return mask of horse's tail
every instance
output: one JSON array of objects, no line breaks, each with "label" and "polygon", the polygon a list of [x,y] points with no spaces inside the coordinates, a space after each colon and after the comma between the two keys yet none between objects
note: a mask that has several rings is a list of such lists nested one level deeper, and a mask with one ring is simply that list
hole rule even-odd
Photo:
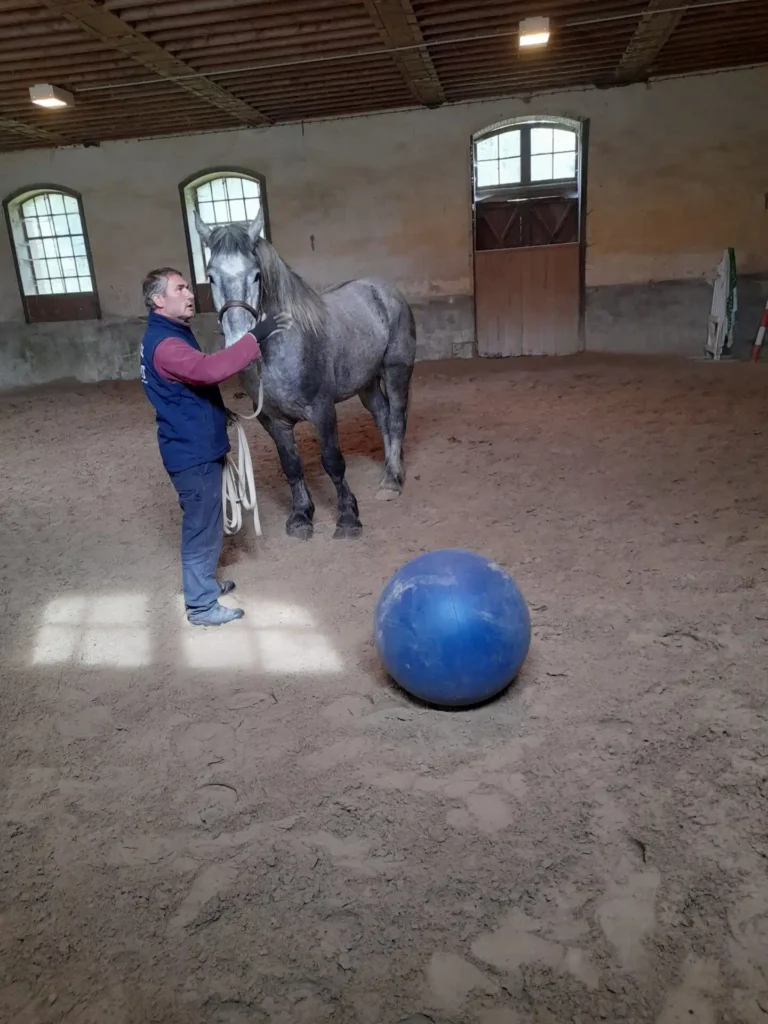
[{"label": "horse's tail", "polygon": [[390,322],[390,337],[387,349],[387,361],[397,362],[412,367],[415,361],[417,338],[417,331],[415,315],[412,306],[400,290],[390,286],[389,291],[394,307]]}]

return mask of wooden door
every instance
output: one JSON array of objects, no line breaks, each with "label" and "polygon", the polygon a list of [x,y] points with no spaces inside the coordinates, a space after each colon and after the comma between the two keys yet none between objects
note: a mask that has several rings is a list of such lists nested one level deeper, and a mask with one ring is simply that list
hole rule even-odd
[{"label": "wooden door", "polygon": [[579,238],[579,202],[575,195],[483,200],[475,207],[475,302],[478,351],[481,356],[548,355],[566,355],[581,351],[582,259]]}]

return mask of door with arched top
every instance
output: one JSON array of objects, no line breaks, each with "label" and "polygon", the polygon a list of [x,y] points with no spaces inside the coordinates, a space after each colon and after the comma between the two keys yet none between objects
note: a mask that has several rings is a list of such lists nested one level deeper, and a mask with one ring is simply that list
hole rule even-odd
[{"label": "door with arched top", "polygon": [[520,119],[491,127],[473,138],[473,218],[476,331],[480,356],[557,355],[573,354],[583,349],[584,237],[584,125],[564,118]]}]

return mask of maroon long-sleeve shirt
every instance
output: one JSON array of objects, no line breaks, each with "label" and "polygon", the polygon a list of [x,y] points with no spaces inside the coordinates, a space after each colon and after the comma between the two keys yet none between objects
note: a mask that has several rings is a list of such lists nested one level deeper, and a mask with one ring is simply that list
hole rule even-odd
[{"label": "maroon long-sleeve shirt", "polygon": [[247,333],[235,343],[213,354],[206,354],[195,349],[184,340],[177,337],[169,337],[162,340],[156,348],[154,356],[154,368],[166,380],[196,386],[219,384],[238,373],[261,355],[259,345],[253,334]]}]

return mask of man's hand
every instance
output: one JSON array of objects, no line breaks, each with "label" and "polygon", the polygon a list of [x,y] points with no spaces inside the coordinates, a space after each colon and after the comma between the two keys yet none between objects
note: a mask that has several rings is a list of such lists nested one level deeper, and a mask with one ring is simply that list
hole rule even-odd
[{"label": "man's hand", "polygon": [[262,317],[250,333],[255,337],[258,343],[262,343],[267,339],[276,334],[290,329],[293,324],[293,319],[287,314],[282,312],[276,314]]},{"label": "man's hand", "polygon": [[274,315],[274,320],[277,326],[271,333],[272,334],[289,330],[293,325],[293,319],[286,313],[281,312]]}]

